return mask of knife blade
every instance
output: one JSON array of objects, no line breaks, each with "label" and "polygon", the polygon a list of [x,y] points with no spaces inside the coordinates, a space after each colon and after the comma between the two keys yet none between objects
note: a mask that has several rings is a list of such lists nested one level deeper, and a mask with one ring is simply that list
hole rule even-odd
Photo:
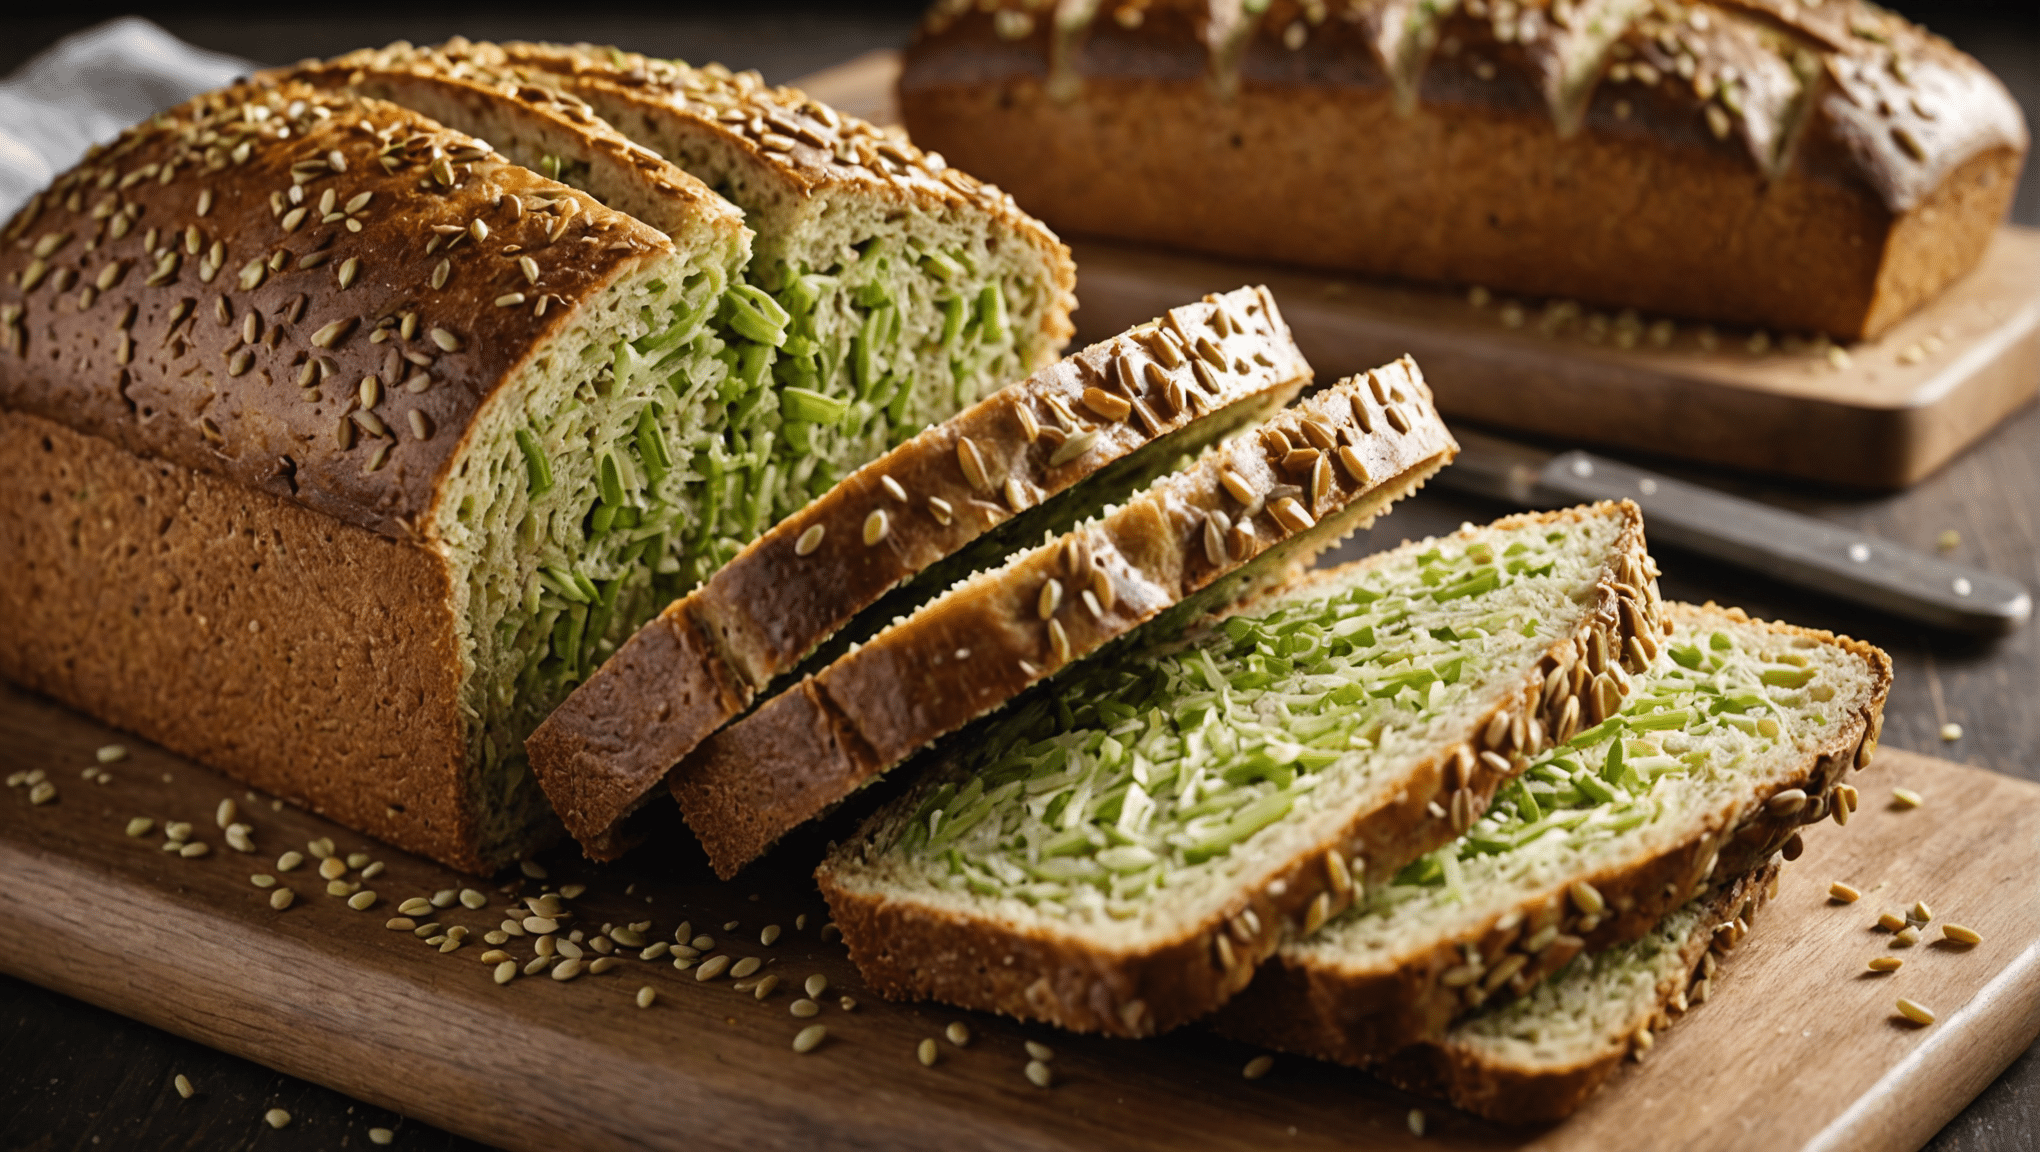
[{"label": "knife blade", "polygon": [[1629,498],[1643,509],[1649,536],[1790,584],[1935,627],[1981,635],[1998,635],[2016,628],[2032,615],[2032,598],[2019,582],[1976,568],[1950,562],[1847,528],[1726,494],[1583,451],[1552,453],[1473,430],[1453,429],[1463,449],[1453,465],[1441,471],[1433,481],[1448,488],[1521,506],[1550,507],[1597,500]]}]

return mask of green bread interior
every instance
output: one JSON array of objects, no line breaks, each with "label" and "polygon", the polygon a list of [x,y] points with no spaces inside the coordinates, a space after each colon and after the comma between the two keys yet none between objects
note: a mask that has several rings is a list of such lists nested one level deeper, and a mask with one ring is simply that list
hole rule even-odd
[{"label": "green bread interior", "polygon": [[771,523],[767,460],[757,452],[741,416],[771,384],[742,378],[730,365],[779,333],[753,324],[739,331],[727,321],[733,295],[748,291],[731,280],[742,251],[734,244],[642,264],[585,305],[540,355],[520,368],[478,413],[436,513],[436,531],[455,572],[454,603],[466,673],[460,696],[485,847],[510,843],[547,816],[544,797],[527,770],[522,740],[621,640],[698,579],[703,557],[720,557]]},{"label": "green bread interior", "polygon": [[1669,647],[1620,713],[1537,756],[1523,775],[1500,790],[1493,804],[1465,836],[1421,858],[1315,935],[1284,947],[1289,962],[1392,971],[1409,954],[1428,951],[1437,941],[1477,932],[1495,917],[1583,878],[1673,850],[1779,787],[1802,778],[1809,759],[1848,716],[1865,706],[1874,684],[1865,662],[1840,646],[1718,613],[1682,609]]},{"label": "green bread interior", "polygon": [[1318,577],[1183,638],[1159,626],[1140,634],[1149,637],[1076,669],[972,737],[969,747],[874,822],[866,857],[854,869],[891,893],[1030,922],[1138,939],[1220,904],[1251,876],[1323,839],[1359,806],[1383,800],[1400,786],[1398,768],[1434,750],[1520,677],[1581,615],[1622,522],[1600,517],[1481,530],[1406,547]]}]

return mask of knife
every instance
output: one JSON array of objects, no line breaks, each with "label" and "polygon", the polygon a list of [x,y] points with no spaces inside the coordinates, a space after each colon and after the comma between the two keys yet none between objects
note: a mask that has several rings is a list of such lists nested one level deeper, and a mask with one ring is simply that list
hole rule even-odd
[{"label": "knife", "polygon": [[1980,635],[2000,635],[2021,625],[2032,613],[2032,598],[2020,583],[1973,567],[1951,563],[1857,531],[1715,491],[1583,451],[1551,453],[1479,432],[1454,428],[1462,450],[1453,465],[1441,471],[1432,482],[1467,493],[1535,508],[1628,497],[1642,508],[1651,537],[1788,583],[1932,626]]}]

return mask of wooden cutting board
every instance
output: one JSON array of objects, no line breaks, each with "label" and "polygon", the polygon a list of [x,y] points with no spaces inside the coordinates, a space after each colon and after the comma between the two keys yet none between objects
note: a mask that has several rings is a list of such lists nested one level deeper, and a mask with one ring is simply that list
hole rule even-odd
[{"label": "wooden cutting board", "polygon": [[[1612,445],[1767,473],[1880,489],[1902,488],[1930,474],[2030,399],[2040,387],[2040,229],[2002,226],[1979,269],[1879,338],[1847,346],[1839,357],[1791,333],[1765,332],[1766,351],[1751,352],[1751,330],[1720,330],[1710,350],[1700,324],[1677,324],[1666,348],[1652,347],[1649,317],[1639,317],[1626,336],[1616,310],[1568,312],[1544,302],[1495,297],[1478,307],[1460,290],[1362,282],[1338,274],[1193,256],[1079,237],[1070,239],[1078,267],[1079,340],[1099,340],[1207,293],[1263,282],[1273,289],[1303,351],[1326,382],[1411,353],[1422,366],[1446,415],[1579,443]],[[796,82],[823,99],[884,123],[898,119],[892,94],[899,54],[881,50]]]},{"label": "wooden cutting board", "polygon": [[[0,685],[0,765],[45,771],[58,796],[34,806],[24,785],[0,793],[0,867],[10,907],[0,922],[0,970],[479,1140],[515,1149],[865,1146],[889,1148],[1415,1148],[1915,1150],[2040,1034],[2040,786],[1892,750],[1855,778],[1866,804],[1847,828],[1820,825],[1707,1003],[1696,1008],[1567,1124],[1512,1133],[1388,1089],[1353,1071],[1285,1056],[1257,1082],[1240,1075],[1255,1050],[1193,1029],[1146,1042],[1084,1038],[937,1006],[886,1004],[865,991],[840,944],[820,940],[825,911],[807,875],[820,840],[800,837],[734,883],[716,883],[682,829],[615,868],[595,868],[562,851],[545,858],[550,884],[587,883],[575,925],[651,920],[649,939],[669,940],[683,919],[732,957],[760,956],[783,986],[765,1000],[655,961],[627,958],[616,970],[563,983],[539,975],[495,985],[480,936],[509,914],[510,894],[486,883],[487,908],[450,907],[433,918],[476,934],[451,954],[383,925],[403,899],[478,883],[380,845],[129,738],[130,758],[98,768],[94,752],[117,735],[51,703]],[[1866,976],[1864,960],[1887,950],[1887,935],[1870,931],[1878,909],[1921,900],[1985,936],[1978,948],[1914,947],[1896,976]],[[322,837],[383,864],[374,908],[354,912],[307,865],[280,874],[277,855]],[[806,1056],[793,1052],[795,987],[816,973],[830,980],[819,1017],[829,1039]],[[254,830],[256,854],[230,851],[214,821],[220,800],[232,797]],[[1023,1077],[1026,1039],[1054,1045],[1057,1084],[1043,1091]],[[195,860],[159,850],[167,821],[190,821],[211,852]],[[966,1049],[938,1039],[939,1063],[922,1067],[915,1046],[960,1019],[975,1033]],[[1934,1007],[1941,1022],[1921,1030],[1895,1017],[1900,994]],[[277,875],[298,900],[280,913],[250,875]],[[1895,784],[1922,792],[1926,806],[1901,812],[1884,803]],[[1865,890],[1861,904],[1832,905],[1824,894],[1834,878]],[[1419,1144],[1406,1127],[1411,1107],[1426,1111],[1429,1135]],[[157,821],[150,836],[124,834],[135,815]],[[521,962],[534,954],[525,938],[506,947]],[[633,998],[648,985],[658,998],[645,1010]],[[768,947],[759,936],[772,923],[784,932]]]}]

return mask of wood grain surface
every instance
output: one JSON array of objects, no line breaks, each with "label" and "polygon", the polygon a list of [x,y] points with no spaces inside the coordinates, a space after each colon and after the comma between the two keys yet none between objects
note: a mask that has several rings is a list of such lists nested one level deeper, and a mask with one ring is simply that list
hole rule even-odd
[{"label": "wood grain surface", "polygon": [[[1568,1123],[1530,1134],[1497,1129],[1378,1086],[1359,1074],[1286,1056],[1259,1082],[1239,1074],[1254,1050],[1193,1031],[1148,1043],[1085,1038],[929,1005],[887,1004],[864,991],[840,944],[823,941],[823,912],[797,850],[758,874],[719,884],[697,860],[660,874],[587,865],[555,852],[549,877],[487,887],[485,908],[452,904],[429,919],[475,933],[452,953],[385,925],[402,901],[474,883],[290,807],[276,806],[210,771],[131,741],[129,758],[100,769],[94,750],[115,737],[95,723],[11,689],[0,695],[0,748],[10,766],[44,769],[58,795],[33,805],[23,784],[0,800],[0,875],[7,876],[12,914],[0,919],[0,970],[479,1140],[514,1149],[851,1145],[912,1148],[1266,1147],[1345,1147],[1361,1131],[1388,1147],[1409,1143],[1408,1109],[1430,1114],[1427,1148],[1627,1148],[1638,1115],[1666,1125],[1655,1147],[1915,1149],[2040,1033],[2040,885],[2034,885],[2040,787],[1906,753],[1888,753],[1855,779],[1869,801],[1847,829],[1822,825],[1711,999]],[[650,920],[649,940],[713,936],[712,954],[758,958],[781,985],[766,999],[632,954],[611,971],[563,982],[539,974],[496,985],[481,934],[515,914],[511,897],[586,882],[566,928]],[[1862,963],[1890,942],[1871,927],[1878,909],[1919,900],[1984,934],[1979,947],[1917,946],[1896,976],[1865,977]],[[328,891],[314,860],[279,872],[277,856],[323,837],[381,863],[375,907],[359,911]],[[256,853],[229,850],[214,817],[228,797],[254,829]],[[1025,1080],[1026,1040],[1052,1044],[1057,1084],[1044,1091]],[[210,851],[197,859],[161,850],[168,822],[183,820]],[[914,1049],[960,1019],[975,1033],[966,1048],[938,1038],[939,1062],[923,1068]],[[813,1021],[790,1014],[802,984],[818,973],[829,981]],[[1894,1017],[1899,994],[1930,1004],[1942,1019],[1923,1030]],[[1901,783],[1927,796],[1926,807],[1902,812],[1882,802]],[[1830,904],[1825,888],[1838,877],[1866,891],[1856,906]],[[252,875],[273,875],[297,900],[278,912]],[[790,1045],[808,1023],[824,1024],[829,1038],[805,1056]],[[534,957],[533,936],[503,945],[520,966]],[[156,821],[149,835],[125,834],[136,815]]]}]

